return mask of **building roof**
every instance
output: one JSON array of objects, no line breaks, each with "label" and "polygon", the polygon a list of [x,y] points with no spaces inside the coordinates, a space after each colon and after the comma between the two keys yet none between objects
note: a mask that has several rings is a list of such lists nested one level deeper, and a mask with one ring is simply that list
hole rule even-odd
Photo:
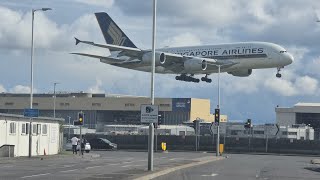
[{"label": "building roof", "polygon": [[320,103],[306,103],[300,102],[294,105],[295,107],[298,106],[309,106],[316,107],[320,107]]},{"label": "building roof", "polygon": [[[28,120],[29,122],[30,118],[29,118],[22,115],[12,114],[0,113],[0,117],[11,118],[16,118],[16,120]],[[45,117],[44,117],[35,117],[31,118],[34,120],[38,120],[53,121],[63,122],[66,121],[62,118]]]}]

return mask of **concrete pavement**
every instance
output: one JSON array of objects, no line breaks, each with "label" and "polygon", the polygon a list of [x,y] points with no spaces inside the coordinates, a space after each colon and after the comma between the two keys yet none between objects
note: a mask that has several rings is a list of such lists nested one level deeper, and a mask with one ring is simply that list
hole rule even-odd
[{"label": "concrete pavement", "polygon": [[55,157],[45,158],[42,160],[39,158],[14,158],[0,163],[0,180],[5,179],[5,180],[12,179],[29,179],[36,180],[45,179],[74,180],[79,179],[83,180],[104,179],[133,179],[159,172],[166,169],[172,169],[191,163],[196,163],[210,159],[214,159],[214,154],[208,154],[196,152],[180,152],[158,153],[154,153],[154,172],[151,173],[147,171],[147,152],[108,151],[98,151],[92,153],[98,155],[93,157],[87,154],[83,157],[76,155],[59,155]]},{"label": "concrete pavement", "polygon": [[235,154],[231,154],[228,158],[222,161],[213,162],[206,164],[186,169],[180,170],[154,179],[157,180],[168,180],[172,179],[177,180],[209,179],[220,180],[228,180],[232,179],[243,180],[257,180],[255,179],[264,180],[278,179],[281,180],[302,180],[307,179],[313,180],[320,179],[320,166],[312,164],[309,162],[316,157],[292,156],[261,155],[251,155]]}]

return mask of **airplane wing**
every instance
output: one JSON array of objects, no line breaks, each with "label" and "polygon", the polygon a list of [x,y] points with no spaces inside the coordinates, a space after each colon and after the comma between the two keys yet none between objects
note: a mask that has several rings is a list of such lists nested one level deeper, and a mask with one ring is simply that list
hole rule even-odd
[{"label": "airplane wing", "polygon": [[91,41],[84,41],[80,40],[77,38],[75,38],[76,42],[76,46],[77,45],[80,43],[82,43],[98,47],[110,49],[108,50],[113,51],[121,51],[120,54],[121,55],[134,57],[138,57],[142,56],[143,52],[142,50],[138,48],[134,48],[122,46],[113,45],[109,44],[98,44]]},{"label": "airplane wing", "polygon": [[[99,44],[89,41],[84,41],[80,40],[77,38],[75,38],[77,46],[80,43],[82,43],[98,47],[110,49],[108,50],[113,51],[117,51],[119,52],[118,57],[123,56],[127,56],[131,58],[128,60],[124,60],[119,58],[115,58],[95,55],[82,53],[70,53],[73,54],[90,57],[99,59],[104,60],[104,63],[113,64],[122,64],[136,62],[141,62],[142,57],[145,53],[149,53],[152,51],[150,50],[142,50],[138,48],[135,48],[115,45],[107,44]],[[170,53],[158,51],[156,52],[163,53],[164,53],[166,58],[166,63],[162,65],[160,66],[162,66],[169,69],[173,67],[177,68],[182,67],[184,66],[184,62],[191,59],[197,60],[202,61],[200,60],[205,60],[208,66],[214,66],[218,67],[219,64],[222,68],[224,68],[229,67],[235,64],[237,64],[230,60],[219,60],[201,57],[191,56],[185,56],[177,54]]]},{"label": "airplane wing", "polygon": [[169,66],[173,64],[180,64],[183,66],[184,61],[191,59],[195,59],[204,60],[207,62],[207,65],[212,66],[217,66],[219,65],[224,68],[232,66],[239,63],[236,63],[231,60],[220,60],[208,58],[192,56],[185,56],[177,54],[167,53],[165,53],[168,63],[166,63],[165,62],[164,67]]}]

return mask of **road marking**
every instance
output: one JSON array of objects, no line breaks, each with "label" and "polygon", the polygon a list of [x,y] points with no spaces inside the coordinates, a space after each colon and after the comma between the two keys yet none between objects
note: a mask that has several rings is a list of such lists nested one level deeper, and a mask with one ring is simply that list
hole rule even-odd
[{"label": "road marking", "polygon": [[136,180],[146,180],[153,179],[160,176],[171,173],[175,171],[183,169],[192,167],[197,166],[204,164],[211,163],[211,162],[224,159],[223,157],[211,158],[213,157],[205,157],[203,158],[193,159],[199,162],[194,162],[187,164],[186,164],[179,166],[174,167],[160,171],[140,177],[133,179]]},{"label": "road marking", "polygon": [[129,167],[133,165],[123,165],[125,166],[120,166],[124,168],[125,167]]},{"label": "road marking", "polygon": [[64,167],[71,167],[76,165],[64,165]]},{"label": "road marking", "polygon": [[90,169],[100,167],[102,166],[93,166],[91,167],[87,167],[84,169]]},{"label": "road marking", "polygon": [[10,168],[15,166],[12,165],[5,165],[7,166],[2,166],[2,168]]},{"label": "road marking", "polygon": [[168,160],[172,161],[175,160],[183,159],[185,158],[173,158]]},{"label": "road marking", "polygon": [[123,162],[123,164],[128,164],[133,162],[129,161],[127,162]]},{"label": "road marking", "polygon": [[214,173],[210,175],[201,175],[205,177],[212,176],[210,177],[216,176],[219,174],[214,174]]},{"label": "road marking", "polygon": [[46,173],[44,174],[39,174],[27,176],[21,177],[22,179],[27,178],[35,177],[48,175],[52,173]]},{"label": "road marking", "polygon": [[73,170],[60,171],[62,173],[68,172],[77,171],[79,169],[71,169]]},{"label": "road marking", "polygon": [[116,163],[112,164],[107,164],[112,166],[115,165],[119,165],[119,163]]}]

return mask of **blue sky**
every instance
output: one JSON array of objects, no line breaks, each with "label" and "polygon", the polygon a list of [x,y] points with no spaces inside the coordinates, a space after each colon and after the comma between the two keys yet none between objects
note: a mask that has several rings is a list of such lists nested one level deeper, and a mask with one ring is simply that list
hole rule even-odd
[{"label": "blue sky", "polygon": [[[294,55],[295,59],[294,63],[282,71],[283,79],[275,78],[276,69],[254,70],[252,75],[244,78],[236,77],[226,74],[221,75],[221,112],[228,115],[229,119],[238,120],[253,119],[254,123],[275,122],[275,116],[274,108],[278,106],[292,106],[298,102],[319,102],[320,54],[318,50],[320,43],[320,23],[316,23],[317,14],[320,14],[320,3],[315,0],[240,0],[236,1],[232,0],[158,0],[158,9],[157,47],[170,46],[215,44],[220,43],[246,41],[266,41],[276,43],[281,45]],[[49,1],[35,0],[0,0],[0,92],[23,93],[29,92],[30,76],[31,12],[32,8],[52,7],[53,11],[41,12],[36,12],[35,21],[35,86],[36,92],[44,93],[53,91],[53,82],[62,83],[57,86],[58,91],[81,91],[97,93],[127,94],[143,96],[149,96],[150,74],[126,69],[117,68],[101,63],[95,59],[70,55],[69,52],[84,52],[105,55],[109,53],[103,49],[94,48],[83,45],[75,46],[73,37],[103,43],[105,43],[93,13],[100,11],[108,12],[111,16],[137,46],[141,48],[151,48],[152,1],[140,0],[53,0]],[[174,81],[174,75],[156,75],[156,97],[190,97],[211,99],[212,113],[217,101],[217,76],[214,74],[210,76],[214,82],[210,84],[203,83],[197,84]]]}]

